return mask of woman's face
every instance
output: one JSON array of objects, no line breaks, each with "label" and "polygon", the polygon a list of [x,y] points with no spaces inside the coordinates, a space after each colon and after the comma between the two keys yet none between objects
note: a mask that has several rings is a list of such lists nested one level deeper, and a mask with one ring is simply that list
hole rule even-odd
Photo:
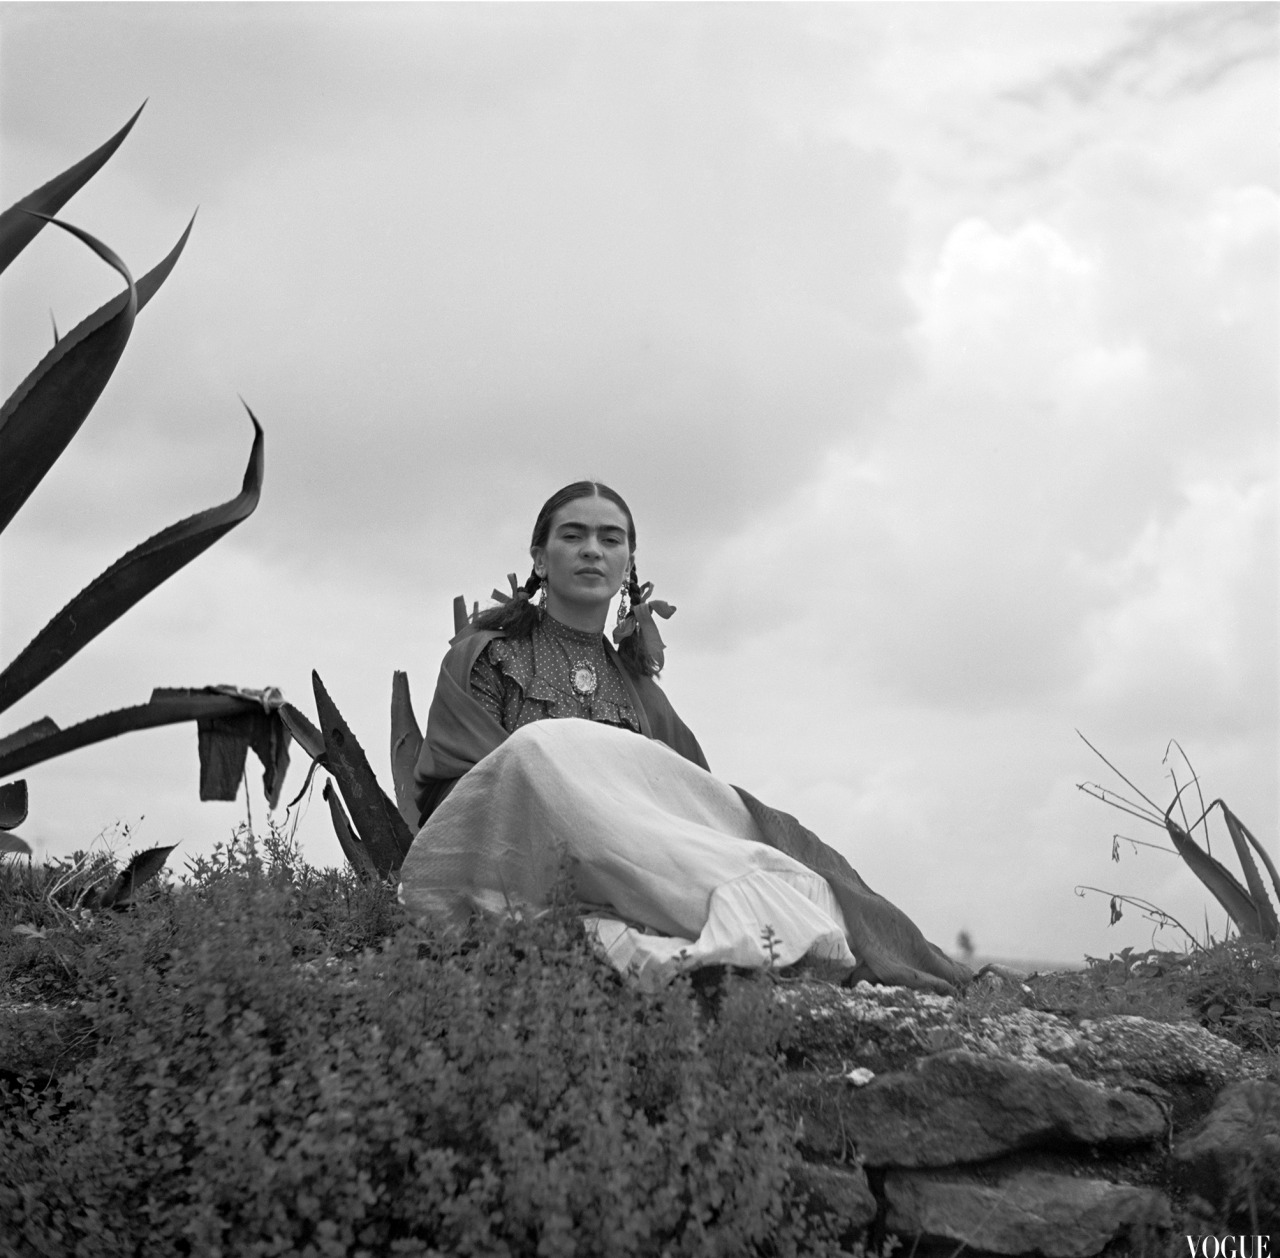
[{"label": "woman's face", "polygon": [[544,578],[547,586],[548,610],[560,619],[559,609],[606,606],[624,582],[631,557],[626,514],[608,498],[592,496],[574,500],[559,508],[553,515],[546,546],[530,548],[535,568]]}]

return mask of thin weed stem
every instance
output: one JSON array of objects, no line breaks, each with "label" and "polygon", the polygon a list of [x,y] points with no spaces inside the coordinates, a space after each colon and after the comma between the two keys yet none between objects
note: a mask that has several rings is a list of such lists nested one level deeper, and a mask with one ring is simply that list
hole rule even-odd
[{"label": "thin weed stem", "polygon": [[1197,824],[1204,822],[1207,851],[1211,854],[1210,836],[1206,818],[1209,810],[1205,805],[1199,778],[1181,744],[1175,739],[1170,739],[1162,763],[1167,762],[1170,746],[1176,747],[1183,760],[1192,776],[1192,781],[1194,782],[1202,811],[1201,816]]},{"label": "thin weed stem", "polygon": [[1146,802],[1156,814],[1160,814],[1160,809],[1151,799],[1123,774],[1077,729],[1077,734],[1085,743],[1111,770]]},{"label": "thin weed stem", "polygon": [[1149,813],[1133,802],[1111,790],[1093,782],[1077,783],[1077,789],[1102,802],[1163,829],[1164,822],[1161,815]]}]

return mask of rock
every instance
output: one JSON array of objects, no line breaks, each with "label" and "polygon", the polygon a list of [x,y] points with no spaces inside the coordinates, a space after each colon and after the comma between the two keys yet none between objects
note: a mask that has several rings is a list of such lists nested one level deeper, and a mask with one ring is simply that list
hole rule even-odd
[{"label": "rock", "polygon": [[1081,1020],[1072,1044],[1044,1050],[1045,1057],[1069,1065],[1074,1073],[1082,1077],[1108,1080],[1141,1079],[1167,1088],[1206,1085],[1216,1089],[1240,1075],[1244,1056],[1237,1046],[1192,1023],[1166,1024],[1131,1015],[1113,1015],[1099,1020]]},{"label": "rock", "polygon": [[878,1203],[869,1186],[866,1175],[860,1168],[849,1169],[806,1164],[797,1171],[794,1178],[809,1213],[824,1213],[834,1216],[843,1232],[856,1233],[871,1223],[877,1213]]},{"label": "rock", "polygon": [[953,1171],[890,1171],[885,1173],[884,1190],[888,1208],[884,1226],[891,1232],[920,1239],[960,1242],[973,1249],[1001,1255],[1043,1254],[1048,1258],[1089,1258],[1123,1235],[1172,1226],[1168,1201],[1156,1190],[1067,1175],[1031,1171],[1017,1172],[988,1183]]},{"label": "rock", "polygon": [[966,1048],[986,1056],[1010,1058],[1029,1066],[1065,1065],[1079,1078],[1128,1087],[1139,1081],[1177,1090],[1196,1089],[1212,1091],[1247,1072],[1244,1055],[1235,1045],[1192,1023],[1169,1025],[1130,1015],[1115,1015],[1073,1024],[1062,1016],[1021,1007],[976,1014],[952,998],[862,983],[851,989],[803,983],[780,988],[778,997],[795,1018],[788,1050],[792,1062],[826,1070],[865,1066],[879,1073],[902,1067],[923,1056],[949,1048]]},{"label": "rock", "polygon": [[1201,1123],[1176,1143],[1173,1153],[1173,1172],[1178,1182],[1204,1200],[1216,1214],[1231,1216],[1241,1224],[1252,1226],[1255,1217],[1262,1230],[1280,1230],[1280,1083],[1262,1080],[1244,1080],[1225,1087]]},{"label": "rock", "polygon": [[866,1165],[907,1167],[941,1166],[980,1161],[1018,1150],[1059,1145],[1131,1145],[1160,1140],[1166,1125],[1161,1108],[1148,1098],[1074,1079],[1066,1069],[1033,1069],[1005,1059],[984,1057],[966,1050],[950,1050],[921,1059],[916,1068],[879,1076],[858,1089],[816,1077],[794,1079],[792,1095],[803,1122],[802,1142],[810,1150],[825,1156],[839,1155],[851,1144]]},{"label": "rock", "polygon": [[804,982],[779,986],[776,997],[793,1018],[787,1049],[790,1058],[798,1064],[824,1069],[844,1071],[855,1064],[879,1072],[896,1069],[931,1051],[960,1045],[954,1028],[956,1002],[952,998],[895,987],[879,987],[863,982],[849,990],[822,983]]}]

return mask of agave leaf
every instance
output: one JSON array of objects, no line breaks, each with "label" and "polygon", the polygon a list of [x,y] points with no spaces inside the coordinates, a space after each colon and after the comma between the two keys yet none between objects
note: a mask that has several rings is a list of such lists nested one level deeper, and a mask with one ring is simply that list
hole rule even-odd
[{"label": "agave leaf", "polygon": [[1245,888],[1220,862],[1206,853],[1171,816],[1173,804],[1165,815],[1165,825],[1178,853],[1229,914],[1242,935],[1257,936],[1262,933],[1258,912]]},{"label": "agave leaf", "polygon": [[16,835],[0,833],[0,854],[32,855],[32,850],[26,842]]},{"label": "agave leaf", "polygon": [[391,708],[391,765],[397,806],[411,833],[416,831],[419,811],[416,799],[416,786],[414,771],[423,741],[423,736],[413,710],[407,676],[403,671],[394,671],[393,676]]},{"label": "agave leaf", "polygon": [[250,409],[246,406],[255,434],[241,492],[235,498],[169,526],[123,556],[86,587],[49,622],[0,675],[0,712],[7,708],[38,685],[137,602],[251,514],[259,501],[264,467],[263,430]]},{"label": "agave leaf", "polygon": [[60,728],[50,717],[43,717],[11,734],[0,739],[0,763],[5,763],[9,755],[21,747],[60,732]]},{"label": "agave leaf", "polygon": [[286,702],[280,706],[280,715],[286,727],[302,749],[319,765],[327,768],[324,739],[320,732],[299,709],[290,703]]},{"label": "agave leaf", "polygon": [[364,843],[354,831],[332,782],[326,780],[322,794],[329,806],[332,822],[341,847],[348,861],[359,876],[368,881],[374,881],[378,875],[372,860]]},{"label": "agave leaf", "polygon": [[[248,700],[219,693],[194,690],[156,690],[148,703],[117,710],[88,719],[64,730],[46,717],[0,742],[0,778],[74,750],[128,732],[186,721],[233,716],[258,707]],[[26,736],[35,730],[35,736]]]},{"label": "agave leaf", "polygon": [[0,273],[10,264],[43,227],[43,223],[29,212],[51,216],[102,167],[123,141],[132,128],[145,105],[145,100],[127,123],[100,147],[4,211],[0,216]]},{"label": "agave leaf", "polygon": [[1255,837],[1244,823],[1229,810],[1223,801],[1217,800],[1218,804],[1222,807],[1224,813],[1232,819],[1255,849],[1262,860],[1270,875],[1279,897],[1280,895],[1280,873],[1264,847]]},{"label": "agave leaf", "polygon": [[128,288],[116,301],[117,309],[107,318],[95,324],[92,317],[57,343],[0,410],[0,464],[6,471],[0,486],[0,532],[6,527],[77,432],[111,376],[129,338],[138,307],[135,282],[122,260],[100,241],[72,225],[49,219],[84,242],[121,275]]},{"label": "agave leaf", "polygon": [[14,829],[25,821],[28,813],[28,794],[26,782],[22,780],[0,785],[0,831],[8,831]]},{"label": "agave leaf", "polygon": [[102,896],[97,907],[122,909],[129,906],[138,890],[158,874],[163,867],[169,854],[176,845],[148,849],[135,855]]},{"label": "agave leaf", "polygon": [[333,703],[317,673],[313,671],[312,676],[321,732],[324,738],[329,771],[337,781],[353,822],[379,875],[387,875],[399,869],[413,837],[400,813],[381,788],[358,741]]},{"label": "agave leaf", "polygon": [[1230,810],[1223,801],[1218,800],[1248,885],[1252,901],[1257,911],[1260,931],[1267,939],[1274,940],[1280,937],[1280,921],[1268,895],[1265,884],[1249,850],[1246,835],[1251,839],[1268,865],[1279,894],[1280,883],[1267,855],[1240,820]]},{"label": "agave leaf", "polygon": [[[0,485],[0,532],[7,525],[80,428],[119,360],[136,316],[168,276],[185,246],[194,222],[194,215],[173,250],[139,281],[109,301],[60,339],[0,409],[0,463],[7,471]],[[59,223],[99,252],[107,248],[75,228]]]}]

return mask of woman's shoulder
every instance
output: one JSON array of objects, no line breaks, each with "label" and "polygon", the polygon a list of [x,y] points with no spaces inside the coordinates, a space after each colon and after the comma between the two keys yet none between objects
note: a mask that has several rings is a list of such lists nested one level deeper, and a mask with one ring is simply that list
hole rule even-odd
[{"label": "woman's shoulder", "polygon": [[506,634],[500,630],[473,629],[452,638],[442,663],[441,671],[464,683],[476,661],[495,645],[507,641]]}]

